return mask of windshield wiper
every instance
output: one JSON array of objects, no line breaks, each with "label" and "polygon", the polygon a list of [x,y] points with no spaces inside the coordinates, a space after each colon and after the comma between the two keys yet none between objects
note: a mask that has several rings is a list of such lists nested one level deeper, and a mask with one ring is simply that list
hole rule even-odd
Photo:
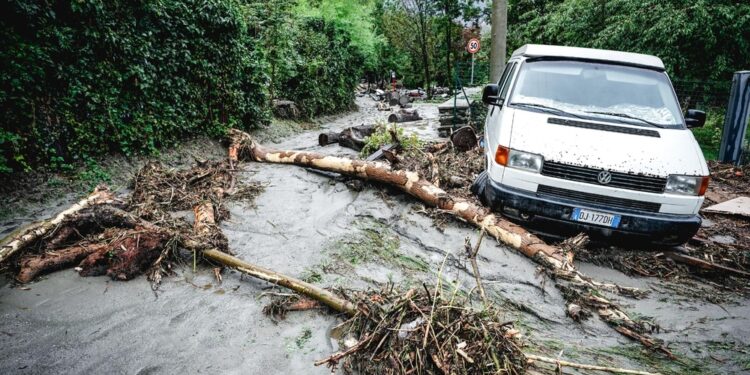
[{"label": "windshield wiper", "polygon": [[541,104],[536,103],[512,102],[511,104],[516,106],[527,107],[531,107],[550,110],[555,112],[569,115],[574,117],[581,118],[581,116],[561,109]]},{"label": "windshield wiper", "polygon": [[665,128],[660,125],[650,121],[637,117],[628,114],[615,112],[595,111],[586,111],[586,113],[606,115],[611,116],[624,118],[636,120],[647,124],[657,128]]}]

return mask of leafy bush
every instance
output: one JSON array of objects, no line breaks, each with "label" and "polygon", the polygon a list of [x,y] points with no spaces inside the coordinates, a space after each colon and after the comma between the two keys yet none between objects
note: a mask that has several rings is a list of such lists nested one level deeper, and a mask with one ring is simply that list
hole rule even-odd
[{"label": "leafy bush", "polygon": [[111,151],[120,151],[125,153],[152,152],[183,137],[199,134],[218,135],[230,126],[248,128],[268,121],[265,62],[263,53],[248,29],[243,3],[238,0],[167,0],[159,2],[81,0],[73,2],[41,2],[29,0],[13,0],[0,15],[0,37],[5,45],[0,51],[0,106],[4,114],[0,124],[0,171],[25,170],[44,165],[59,169],[73,163]]},{"label": "leafy bush", "polygon": [[378,150],[385,145],[394,143],[393,137],[391,133],[394,132],[400,142],[402,150],[406,154],[412,154],[421,151],[424,146],[423,142],[419,138],[416,134],[411,134],[406,136],[403,128],[399,127],[395,124],[388,124],[382,121],[376,124],[377,127],[373,133],[364,139],[365,145],[360,152],[360,156],[364,157],[368,156]]},{"label": "leafy bush", "polygon": [[296,102],[302,115],[307,118],[317,115],[333,113],[351,109],[354,103],[354,90],[360,79],[362,72],[363,57],[359,50],[352,45],[349,33],[340,27],[321,18],[305,18],[294,32],[296,36],[296,55],[289,58],[287,62],[290,66],[286,70],[286,76],[280,78],[280,95]]}]

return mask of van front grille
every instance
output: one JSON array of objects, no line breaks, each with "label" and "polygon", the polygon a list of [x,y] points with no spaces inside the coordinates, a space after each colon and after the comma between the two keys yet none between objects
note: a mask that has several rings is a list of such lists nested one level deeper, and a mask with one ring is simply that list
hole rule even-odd
[{"label": "van front grille", "polygon": [[649,212],[659,212],[661,205],[660,203],[647,202],[632,200],[582,192],[543,185],[539,185],[537,191],[537,195],[562,198],[586,204],[600,205],[607,207],[633,210]]},{"label": "van front grille", "polygon": [[594,184],[640,191],[659,193],[663,193],[667,182],[666,178],[625,173],[610,171],[611,177],[610,182],[605,185],[598,182],[598,174],[604,170],[577,166],[549,161],[545,161],[542,168],[541,174],[546,176],[563,179]]}]

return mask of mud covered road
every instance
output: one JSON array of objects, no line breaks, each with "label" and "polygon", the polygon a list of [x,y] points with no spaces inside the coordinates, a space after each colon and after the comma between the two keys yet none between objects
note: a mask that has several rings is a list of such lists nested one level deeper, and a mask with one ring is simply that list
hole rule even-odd
[{"label": "mud covered road", "polygon": [[[0,287],[0,372],[24,374],[55,373],[89,373],[142,374],[159,373],[328,374],[329,369],[312,366],[314,361],[328,356],[339,347],[331,329],[342,321],[331,314],[314,311],[288,313],[285,320],[275,321],[262,313],[270,294],[288,292],[232,272],[225,273],[222,284],[214,278],[212,269],[184,264],[154,292],[144,277],[128,282],[113,282],[107,277],[81,278],[71,270],[54,273],[26,286],[17,286],[6,276]],[[328,287],[367,289],[391,282],[404,287],[436,283],[440,266],[444,261],[443,280],[466,292],[475,285],[463,248],[467,236],[476,242],[477,230],[452,220],[440,230],[416,200],[381,186],[366,185],[362,191],[353,190],[342,180],[334,179],[293,166],[244,163],[241,180],[265,182],[266,190],[255,200],[255,208],[245,203],[230,203],[231,219],[222,225],[234,253],[244,260]],[[511,249],[485,239],[479,252],[479,266],[488,295],[514,320],[528,342],[526,350],[573,361],[672,373],[741,373],[750,371],[750,300],[735,294],[717,305],[704,296],[718,292],[711,286],[629,277],[617,271],[584,263],[577,266],[593,278],[651,290],[649,297],[638,301],[610,295],[636,317],[652,317],[661,329],[653,335],[667,342],[680,361],[667,361],[623,337],[596,318],[577,324],[565,315],[564,300],[552,283],[537,277],[536,265]],[[321,128],[283,138],[277,148],[313,150],[336,155],[354,155],[353,151],[333,145],[322,148],[316,144],[319,130],[335,131],[387,117],[388,112],[378,112],[370,98],[358,98],[359,110],[323,124]],[[423,137],[437,137],[437,105],[416,104],[425,121],[405,126]],[[51,215],[59,209],[52,207],[13,217],[0,225],[3,234],[24,223]],[[209,154],[222,155],[222,150],[210,150]]]}]

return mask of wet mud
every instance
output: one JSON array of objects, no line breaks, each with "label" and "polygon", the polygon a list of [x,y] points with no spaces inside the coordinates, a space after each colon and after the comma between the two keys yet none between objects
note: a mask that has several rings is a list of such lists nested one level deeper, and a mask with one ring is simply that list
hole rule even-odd
[{"label": "wet mud", "polygon": [[[227,270],[220,284],[209,268],[184,264],[154,292],[144,277],[126,282],[112,282],[106,277],[81,278],[71,270],[51,274],[23,287],[4,278],[0,287],[0,344],[5,349],[0,363],[1,373],[82,373],[103,372],[145,374],[208,372],[212,373],[325,374],[330,370],[312,363],[331,354],[339,347],[331,329],[342,321],[336,316],[316,310],[288,313],[284,320],[275,321],[262,313],[270,294],[289,292]],[[238,182],[262,181],[267,187],[251,205],[239,201],[226,204],[232,217],[221,225],[233,252],[241,259],[327,287],[343,289],[369,289],[391,281],[405,287],[435,284],[438,279],[458,293],[474,293],[474,278],[463,248],[467,236],[474,242],[479,234],[475,229],[452,219],[439,229],[420,203],[405,195],[382,186],[366,184],[361,192],[350,188],[344,179],[334,179],[294,166],[245,163]],[[750,305],[745,297],[735,296],[720,304],[685,295],[683,281],[629,276],[613,269],[580,262],[577,267],[594,279],[652,290],[643,301],[608,295],[639,317],[651,317],[661,327],[653,336],[665,340],[681,361],[661,360],[658,354],[644,353],[641,346],[621,336],[595,317],[578,324],[566,316],[565,301],[551,280],[543,279],[535,264],[513,250],[485,238],[478,253],[478,264],[486,292],[523,334],[528,344],[525,350],[574,361],[673,373],[742,373],[750,370]],[[357,98],[360,110],[321,124],[321,130],[334,131],[388,117],[388,112],[378,112],[370,98]],[[317,145],[317,129],[282,138],[273,147],[319,151],[329,154],[355,156],[357,152],[334,145],[323,147]],[[425,137],[437,138],[437,105],[417,105],[424,123],[404,126]],[[59,205],[45,206],[2,222],[0,231],[6,232],[22,223],[48,216],[67,204],[64,198]],[[715,287],[698,283],[690,289],[702,293],[714,293]]]}]

